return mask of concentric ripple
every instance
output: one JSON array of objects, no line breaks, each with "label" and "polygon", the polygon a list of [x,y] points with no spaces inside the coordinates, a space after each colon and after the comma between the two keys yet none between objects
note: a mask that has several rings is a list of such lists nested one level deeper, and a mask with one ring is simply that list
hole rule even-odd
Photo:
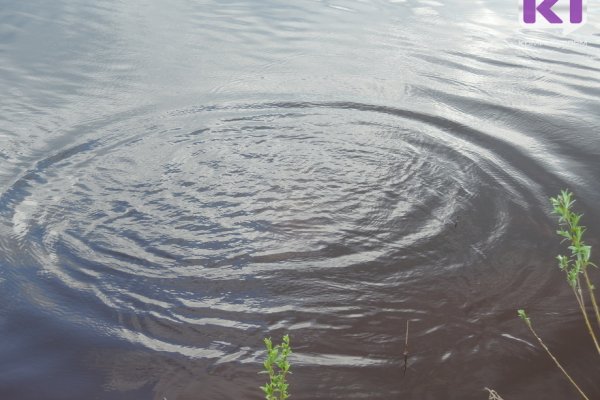
[{"label": "concentric ripple", "polygon": [[[260,397],[263,338],[291,334],[293,350],[292,399],[479,399],[489,386],[511,400],[568,399],[573,393],[515,315],[518,308],[527,308],[542,336],[590,398],[600,398],[600,383],[589,372],[597,366],[569,289],[555,265],[560,246],[547,198],[565,187],[576,193],[578,212],[583,212],[590,246],[599,249],[600,157],[599,137],[600,45],[598,10],[589,7],[585,26],[565,36],[558,31],[528,29],[518,24],[516,5],[507,3],[418,0],[228,1],[32,1],[4,2],[0,15],[0,357],[0,399],[39,400],[157,400],[252,399]],[[410,321],[409,362],[404,369],[405,328]]]},{"label": "concentric ripple", "polygon": [[[510,170],[498,154],[493,154],[480,144],[492,139],[470,127],[415,112],[353,103],[280,103],[223,107],[199,107],[171,112],[151,121],[112,125],[92,134],[100,137],[70,148],[41,162],[2,196],[3,215],[12,221],[12,243],[4,247],[34,255],[33,263],[62,297],[75,293],[87,303],[86,315],[75,317],[96,323],[105,331],[154,349],[193,357],[242,360],[254,357],[250,348],[236,348],[237,335],[277,328],[282,321],[268,316],[281,312],[281,295],[271,279],[285,277],[281,282],[305,281],[310,291],[289,286],[287,295],[299,294],[287,306],[296,313],[316,311],[314,288],[328,285],[326,275],[351,276],[357,267],[372,269],[362,280],[363,289],[374,283],[384,290],[399,288],[427,273],[428,279],[468,265],[494,251],[510,221],[509,209],[535,195],[522,192],[528,178]],[[324,358],[305,355],[305,362],[331,362]],[[311,283],[315,270],[322,274],[320,284]],[[321,329],[337,329],[334,323],[324,323]]]}]

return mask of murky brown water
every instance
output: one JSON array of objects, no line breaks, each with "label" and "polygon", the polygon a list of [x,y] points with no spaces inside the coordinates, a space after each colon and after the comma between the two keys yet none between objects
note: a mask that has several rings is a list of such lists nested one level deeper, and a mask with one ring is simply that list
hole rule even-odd
[{"label": "murky brown water", "polygon": [[[576,398],[573,391],[516,317],[516,308],[527,308],[544,339],[593,398],[600,398],[599,364],[554,257],[561,249],[547,198],[566,186],[575,192],[589,227],[589,243],[600,249],[600,41],[598,11],[591,8],[586,27],[570,35],[522,29],[517,22],[517,6],[511,2],[357,1],[250,2],[177,0],[170,2],[0,1],[0,295],[0,399],[260,399],[262,338],[290,333],[294,350],[291,390],[294,399],[486,399],[485,386],[496,388],[507,400]],[[405,321],[411,320],[409,364],[403,375]]]}]

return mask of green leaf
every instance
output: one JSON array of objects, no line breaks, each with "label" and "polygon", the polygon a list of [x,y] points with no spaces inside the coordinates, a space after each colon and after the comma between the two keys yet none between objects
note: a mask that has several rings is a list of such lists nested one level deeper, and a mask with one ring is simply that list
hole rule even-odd
[{"label": "green leaf", "polygon": [[591,253],[591,246],[587,245],[585,245],[581,247],[581,248],[583,259],[587,262],[589,261]]},{"label": "green leaf", "polygon": [[525,322],[529,324],[530,322],[530,320],[526,313],[524,309],[519,309],[518,312],[518,316]]},{"label": "green leaf", "polygon": [[577,286],[577,279],[578,271],[577,269],[573,269],[569,271],[568,270],[567,276],[569,283],[572,286],[570,287],[576,288]]}]

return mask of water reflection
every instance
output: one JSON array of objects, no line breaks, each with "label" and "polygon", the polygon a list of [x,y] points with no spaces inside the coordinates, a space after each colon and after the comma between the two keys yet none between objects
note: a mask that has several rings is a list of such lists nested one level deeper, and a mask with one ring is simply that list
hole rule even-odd
[{"label": "water reflection", "polygon": [[[600,193],[593,185],[599,166],[597,131],[599,42],[594,19],[571,40],[554,33],[523,31],[504,2],[461,4],[426,1],[328,1],[287,4],[276,2],[178,1],[169,4],[103,1],[92,4],[76,1],[10,3],[0,11],[0,108],[0,276],[1,394],[19,399],[120,398],[258,398],[262,337],[290,331],[295,351],[292,395],[298,398],[483,398],[483,386],[494,387],[510,399],[535,398],[541,389],[551,398],[564,398],[572,392],[534,347],[513,312],[524,306],[539,316],[541,332],[556,346],[579,334],[576,309],[559,274],[549,274],[558,246],[546,198],[567,185],[576,192],[593,233]],[[583,339],[563,346],[570,371],[580,376],[592,362]],[[411,320],[411,356],[406,376],[401,378],[404,321]],[[581,380],[591,394],[600,391],[597,382]]]}]

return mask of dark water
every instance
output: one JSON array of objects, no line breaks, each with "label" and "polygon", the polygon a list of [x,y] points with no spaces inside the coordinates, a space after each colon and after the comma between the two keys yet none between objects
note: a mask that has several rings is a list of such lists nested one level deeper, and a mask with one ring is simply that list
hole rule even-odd
[{"label": "dark water", "polygon": [[[293,399],[485,399],[484,386],[496,388],[506,399],[565,399],[577,396],[516,317],[516,308],[526,307],[543,337],[592,398],[600,398],[598,361],[554,257],[560,250],[547,198],[566,186],[575,192],[589,230],[589,243],[600,247],[600,33],[599,12],[591,7],[587,26],[566,37],[557,32],[523,30],[518,24],[515,2],[357,1],[134,1],[0,1],[0,399],[260,399],[262,338],[290,332],[295,351],[291,381]],[[405,321],[411,320],[408,369],[402,375]]]}]

